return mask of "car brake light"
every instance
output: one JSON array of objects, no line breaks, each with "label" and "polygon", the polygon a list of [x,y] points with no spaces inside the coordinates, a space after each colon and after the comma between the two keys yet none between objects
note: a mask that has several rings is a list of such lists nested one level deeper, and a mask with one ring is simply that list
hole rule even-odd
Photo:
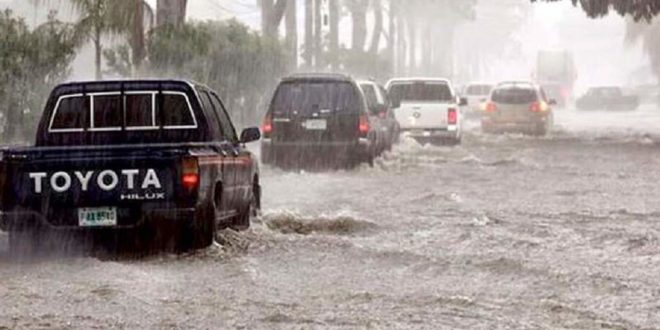
[{"label": "car brake light", "polygon": [[262,125],[262,134],[267,138],[269,137],[273,130],[273,125],[272,116],[271,114],[267,114]]},{"label": "car brake light", "polygon": [[182,162],[182,176],[181,178],[183,187],[188,190],[192,190],[196,189],[199,185],[199,169],[198,162],[197,158],[193,157],[185,157]]},{"label": "car brake light", "polygon": [[530,105],[530,109],[528,109],[532,112],[537,112],[535,113],[543,112],[547,111],[547,105],[545,102],[541,101],[542,102],[535,102]]},{"label": "car brake light", "polygon": [[456,109],[454,108],[449,108],[448,111],[447,115],[448,117],[448,124],[451,125],[456,125],[458,121],[458,113]]},{"label": "car brake light", "polygon": [[362,114],[359,119],[359,125],[358,129],[361,137],[366,137],[368,134],[370,129],[370,125],[368,117],[366,114]]},{"label": "car brake light", "polygon": [[497,107],[495,103],[493,102],[487,102],[484,108],[485,112],[489,113],[493,113],[497,111]]}]

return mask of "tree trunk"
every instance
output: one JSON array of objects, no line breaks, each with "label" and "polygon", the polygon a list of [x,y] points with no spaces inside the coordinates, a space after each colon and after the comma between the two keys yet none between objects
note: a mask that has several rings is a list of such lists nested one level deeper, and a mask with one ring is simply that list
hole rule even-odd
[{"label": "tree trunk", "polygon": [[314,13],[314,0],[306,0],[305,5],[305,43],[303,57],[306,65],[309,69],[313,66],[314,40],[314,21],[313,17]]},{"label": "tree trunk", "polygon": [[352,49],[355,51],[364,51],[366,40],[367,31],[366,16],[367,7],[363,0],[353,0],[351,7],[351,14],[353,23],[352,40]]},{"label": "tree trunk", "polygon": [[294,67],[297,67],[298,59],[298,40],[297,17],[297,0],[288,0],[287,4],[286,13],[286,20],[285,24],[286,30],[286,43],[289,50],[291,54],[293,61]]},{"label": "tree trunk", "polygon": [[146,51],[144,27],[144,11],[146,4],[141,0],[135,0],[136,10],[134,14],[133,27],[131,35],[131,41],[133,68],[133,76],[137,75],[140,70],[143,61],[146,55]]},{"label": "tree trunk", "polygon": [[187,0],[157,0],[157,26],[161,26],[169,24],[173,25],[178,26],[182,25],[185,21],[187,4]]},{"label": "tree trunk", "polygon": [[391,68],[391,73],[396,73],[396,48],[397,38],[396,15],[395,0],[390,0],[389,9],[389,23],[388,32],[387,55],[390,62]]},{"label": "tree trunk", "polygon": [[102,71],[102,50],[103,52],[101,41],[102,36],[100,27],[96,26],[94,32],[93,41],[95,49],[95,80],[103,80]]},{"label": "tree trunk", "polygon": [[436,74],[437,72],[437,67],[436,63],[437,59],[434,55],[434,50],[435,39],[433,33],[433,27],[431,22],[425,22],[422,33],[422,40],[424,40],[423,48],[421,53],[422,59],[422,67],[424,71],[429,73]]},{"label": "tree trunk", "polygon": [[322,6],[322,0],[315,0],[314,9],[314,64],[316,69],[323,67],[322,59],[323,51],[323,43],[322,45],[323,37],[322,29],[323,27],[322,16],[321,12]]},{"label": "tree trunk", "polygon": [[397,10],[398,14],[396,15],[397,35],[397,69],[396,74],[399,75],[406,73],[405,68],[406,70],[407,46],[407,41],[406,22],[403,16],[400,11],[401,7],[395,6]]},{"label": "tree trunk", "polygon": [[261,20],[262,32],[264,36],[276,38],[277,32],[272,29],[274,16],[273,12],[274,6],[273,0],[260,0],[261,12]]},{"label": "tree trunk", "polygon": [[408,49],[409,55],[408,59],[409,61],[408,68],[410,73],[416,74],[417,72],[417,25],[415,17],[408,17],[407,23],[408,33]]},{"label": "tree trunk", "polygon": [[373,30],[371,43],[369,51],[371,54],[375,55],[378,53],[380,46],[380,41],[383,31],[383,13],[381,0],[373,0],[373,10],[375,18],[375,22]]},{"label": "tree trunk", "polygon": [[338,61],[337,59],[339,55],[339,29],[340,9],[338,0],[331,0],[329,3],[329,23],[330,27],[329,38],[329,57],[331,58],[330,63],[333,69],[336,70],[338,69]]}]

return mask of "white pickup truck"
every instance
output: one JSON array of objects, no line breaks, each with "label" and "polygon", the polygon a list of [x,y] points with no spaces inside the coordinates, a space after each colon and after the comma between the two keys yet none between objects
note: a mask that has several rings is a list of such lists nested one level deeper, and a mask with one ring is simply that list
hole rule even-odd
[{"label": "white pickup truck", "polygon": [[449,80],[436,78],[395,78],[388,82],[387,89],[395,108],[394,112],[402,132],[407,134],[421,143],[444,144],[460,144],[462,137],[462,118],[460,107],[465,105],[466,100],[458,98]]}]

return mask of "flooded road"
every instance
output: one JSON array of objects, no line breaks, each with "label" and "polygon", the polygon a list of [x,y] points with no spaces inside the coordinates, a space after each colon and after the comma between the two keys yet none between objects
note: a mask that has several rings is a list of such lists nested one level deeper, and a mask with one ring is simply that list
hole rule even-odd
[{"label": "flooded road", "polygon": [[395,150],[377,161],[375,167],[327,173],[292,173],[270,168],[263,169],[264,216],[245,234],[222,233],[219,238],[225,245],[182,256],[164,254],[143,259],[106,261],[93,258],[67,257],[19,262],[6,257],[7,236],[0,233],[0,328],[194,328],[297,329],[318,328],[523,329],[660,329],[660,137],[660,109],[646,108],[634,113],[597,113],[557,112],[557,127],[551,136],[539,138],[516,135],[482,135],[474,124],[461,147],[425,147],[405,138]]}]

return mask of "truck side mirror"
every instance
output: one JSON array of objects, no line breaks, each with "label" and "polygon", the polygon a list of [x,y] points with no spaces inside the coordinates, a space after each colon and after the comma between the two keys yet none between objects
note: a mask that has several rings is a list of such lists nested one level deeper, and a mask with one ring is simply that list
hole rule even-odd
[{"label": "truck side mirror", "polygon": [[245,129],[241,132],[240,143],[246,144],[251,142],[258,141],[261,137],[261,133],[258,127],[250,127]]},{"label": "truck side mirror", "polygon": [[398,99],[395,98],[391,100],[391,107],[394,109],[400,108],[401,106],[401,101]]},{"label": "truck side mirror", "polygon": [[467,98],[463,97],[462,96],[459,100],[459,106],[466,106],[468,105],[468,101]]}]

